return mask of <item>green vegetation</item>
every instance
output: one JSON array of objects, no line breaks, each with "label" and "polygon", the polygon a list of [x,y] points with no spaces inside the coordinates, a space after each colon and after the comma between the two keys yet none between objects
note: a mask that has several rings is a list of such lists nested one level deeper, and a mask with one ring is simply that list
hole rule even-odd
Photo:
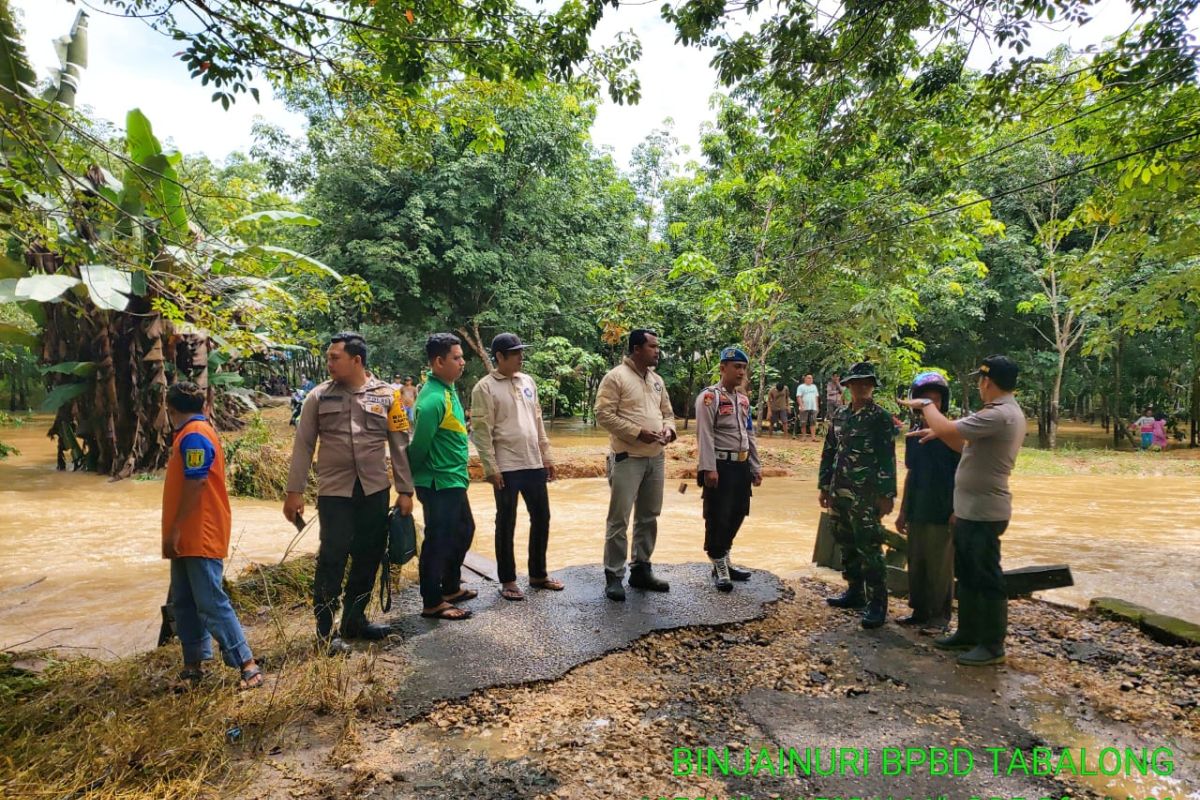
[{"label": "green vegetation", "polygon": [[[681,415],[714,372],[717,349],[736,340],[749,352],[759,408],[767,382],[830,372],[864,357],[876,361],[889,390],[899,391],[919,368],[939,367],[953,378],[957,405],[972,404],[968,373],[987,352],[1007,352],[1023,365],[1022,399],[1046,446],[1057,446],[1059,417],[1101,422],[1119,443],[1131,418],[1153,404],[1195,445],[1200,414],[1200,170],[1195,50],[1186,25],[1196,3],[1140,1],[1138,24],[1097,48],[1030,56],[1031,31],[1041,24],[1085,24],[1093,0],[912,0],[844,5],[835,13],[788,0],[750,18],[755,8],[690,0],[662,8],[682,47],[710,47],[723,88],[698,152],[684,156],[671,128],[650,132],[626,169],[592,144],[589,133],[600,97],[637,101],[637,39],[623,35],[609,47],[589,48],[588,38],[617,2],[567,2],[551,12],[511,0],[484,4],[421,0],[406,4],[344,0],[274,4],[229,0],[219,8],[189,0],[103,0],[102,5],[148,19],[180,43],[179,56],[223,107],[256,94],[265,79],[310,125],[300,141],[261,123],[248,150],[221,164],[165,150],[136,108],[120,131],[77,110],[75,85],[87,61],[87,15],[82,13],[64,43],[62,67],[40,91],[7,2],[0,0],[0,154],[8,177],[0,186],[0,374],[13,409],[27,409],[44,390],[59,442],[61,464],[123,476],[162,466],[168,436],[161,391],[185,376],[210,387],[218,424],[233,429],[261,403],[254,390],[284,376],[317,375],[320,342],[331,331],[353,327],[368,335],[379,375],[419,373],[423,338],[436,329],[458,331],[473,357],[464,390],[486,369],[486,344],[500,330],[514,330],[536,346],[529,363],[550,414],[586,414],[598,376],[620,357],[622,336],[637,325],[662,333],[668,388]],[[279,466],[266,455],[234,476],[243,490],[270,495]],[[1004,56],[983,71],[967,67],[971,49],[983,39]]]},{"label": "green vegetation", "polygon": [[373,680],[376,658],[331,659],[315,654],[307,625],[298,628],[286,613],[295,601],[293,581],[312,580],[313,560],[291,561],[286,569],[259,568],[240,578],[232,594],[244,602],[241,613],[264,623],[253,630],[252,641],[256,654],[269,668],[271,683],[261,691],[237,693],[237,672],[215,663],[199,686],[189,687],[174,678],[180,669],[178,645],[113,661],[25,657],[42,663],[38,674],[15,668],[12,656],[0,655],[0,768],[5,792],[15,796],[170,799],[229,796],[253,776],[245,761],[285,743],[296,728],[324,716],[339,720],[338,742],[354,737],[356,720],[382,709],[388,699],[381,682]]}]

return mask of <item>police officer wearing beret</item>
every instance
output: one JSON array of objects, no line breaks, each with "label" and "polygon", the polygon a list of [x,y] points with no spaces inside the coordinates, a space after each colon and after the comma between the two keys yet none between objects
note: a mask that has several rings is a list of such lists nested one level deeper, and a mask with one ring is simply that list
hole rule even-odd
[{"label": "police officer wearing beret", "polygon": [[761,485],[761,466],[758,457],[753,416],[748,396],[740,390],[746,379],[748,359],[744,351],[736,347],[727,347],[720,354],[720,381],[702,391],[696,399],[698,456],[697,482],[703,489],[703,513],[705,521],[705,550],[712,562],[715,587],[722,592],[732,591],[734,581],[747,581],[751,573],[733,568],[730,562],[731,545],[749,511],[752,487]]},{"label": "police officer wearing beret", "polygon": [[[293,523],[304,510],[304,494],[314,451],[320,440],[320,454],[317,465],[320,536],[313,596],[318,639],[334,654],[350,649],[338,638],[332,638],[334,617],[339,605],[339,594],[344,594],[340,633],[343,638],[383,639],[392,631],[388,625],[368,623],[365,614],[386,544],[389,497],[393,481],[397,492],[395,506],[404,516],[412,513],[413,482],[407,455],[410,427],[399,393],[388,384],[367,375],[367,343],[358,333],[341,333],[333,336],[325,357],[331,379],[315,387],[306,398],[298,421],[283,513]],[[389,482],[387,458],[390,452],[392,477]]]}]

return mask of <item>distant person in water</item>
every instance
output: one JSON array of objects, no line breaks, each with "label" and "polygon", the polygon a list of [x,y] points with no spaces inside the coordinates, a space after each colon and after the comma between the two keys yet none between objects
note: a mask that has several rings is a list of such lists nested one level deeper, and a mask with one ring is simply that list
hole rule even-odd
[{"label": "distant person in water", "polygon": [[212,658],[212,640],[217,639],[224,663],[240,671],[240,686],[245,689],[261,687],[264,678],[245,639],[245,634],[222,584],[223,561],[228,555],[231,532],[231,510],[226,489],[224,457],[218,434],[203,413],[207,393],[192,382],[174,383],[167,391],[168,414],[174,433],[163,491],[162,524],[162,557],[170,560],[170,598],[185,665],[180,679],[194,684],[203,677],[202,663]]},{"label": "distant person in water", "polygon": [[1148,450],[1153,444],[1155,417],[1154,419],[1152,408],[1146,408],[1142,416],[1133,422],[1131,427],[1135,433],[1139,435],[1139,447],[1143,450]]},{"label": "distant person in water", "polygon": [[1164,451],[1168,449],[1169,444],[1166,427],[1167,423],[1167,416],[1160,412],[1155,415],[1153,429],[1152,447],[1157,450]]}]

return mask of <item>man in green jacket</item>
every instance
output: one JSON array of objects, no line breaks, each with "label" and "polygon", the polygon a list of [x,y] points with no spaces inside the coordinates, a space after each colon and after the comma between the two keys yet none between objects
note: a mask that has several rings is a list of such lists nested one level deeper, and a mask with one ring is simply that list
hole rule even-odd
[{"label": "man in green jacket", "polygon": [[419,560],[420,586],[423,603],[422,617],[452,620],[468,619],[472,613],[454,604],[477,597],[477,592],[462,587],[460,577],[462,565],[473,539],[475,527],[468,499],[468,436],[464,411],[454,386],[464,371],[465,361],[460,340],[450,332],[430,335],[426,345],[431,374],[416,400],[415,422],[408,451],[417,496],[421,503],[425,522],[425,534]]}]

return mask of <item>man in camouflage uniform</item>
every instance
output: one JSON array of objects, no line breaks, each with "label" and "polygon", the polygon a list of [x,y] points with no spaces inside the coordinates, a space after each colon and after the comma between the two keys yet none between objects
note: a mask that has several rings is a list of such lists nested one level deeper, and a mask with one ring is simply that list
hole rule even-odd
[{"label": "man in camouflage uniform", "polygon": [[753,486],[760,486],[762,480],[750,399],[740,389],[745,380],[749,359],[743,350],[731,346],[722,350],[720,356],[720,381],[702,391],[696,399],[697,447],[698,462],[697,479],[703,490],[703,514],[705,522],[705,550],[713,564],[712,574],[716,588],[722,592],[733,591],[733,581],[749,580],[750,572],[732,567],[729,555],[732,544],[749,510]]},{"label": "man in camouflage uniform", "polygon": [[842,382],[851,389],[852,402],[836,411],[832,419],[823,449],[819,476],[820,506],[830,510],[834,523],[834,536],[840,546],[848,588],[842,595],[826,600],[832,606],[842,608],[864,608],[862,622],[863,628],[876,628],[885,624],[887,608],[886,568],[882,550],[885,535],[880,519],[892,512],[896,494],[895,429],[891,415],[874,402],[873,394],[878,384],[872,364],[864,362],[854,365]]}]

